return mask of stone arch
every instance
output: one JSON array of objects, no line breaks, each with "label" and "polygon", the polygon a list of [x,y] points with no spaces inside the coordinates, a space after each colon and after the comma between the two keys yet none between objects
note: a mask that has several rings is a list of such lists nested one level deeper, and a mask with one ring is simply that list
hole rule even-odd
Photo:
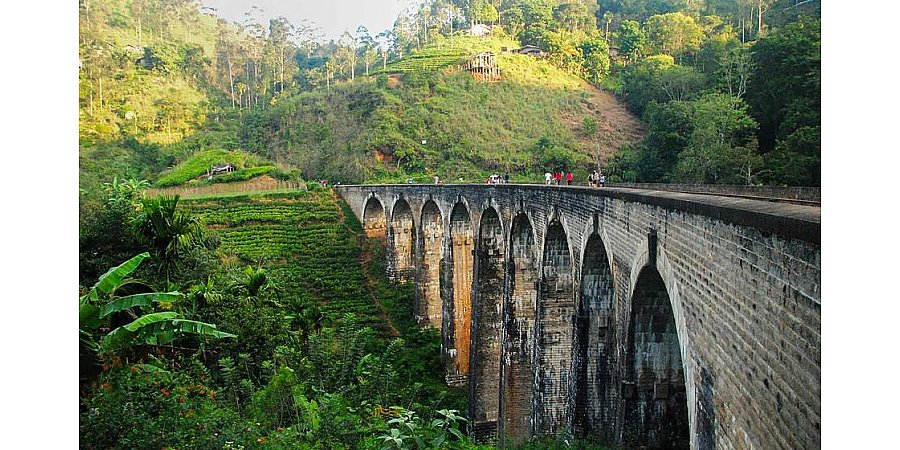
[{"label": "stone arch", "polygon": [[474,260],[474,233],[470,214],[468,209],[462,201],[458,201],[451,210],[450,219],[450,257],[451,261],[452,299],[451,305],[452,317],[450,331],[450,349],[451,365],[448,380],[450,384],[462,384],[466,382],[469,372],[469,356],[471,342],[472,288],[472,283]]},{"label": "stone arch", "polygon": [[578,435],[597,433],[612,437],[618,406],[612,401],[616,398],[615,351],[614,281],[606,247],[599,233],[590,233],[582,253],[580,299],[577,310],[576,331],[576,373],[575,430]]},{"label": "stone arch", "polygon": [[537,300],[537,285],[539,277],[534,229],[528,216],[522,211],[515,216],[511,226],[507,275],[509,296],[504,315],[505,337],[504,355],[501,362],[501,390],[499,435],[513,444],[522,442],[533,433],[531,418],[534,399],[533,394],[535,313]]},{"label": "stone arch", "polygon": [[405,199],[399,198],[395,203],[392,209],[389,231],[390,244],[393,251],[391,257],[390,274],[391,280],[404,282],[414,280],[415,276],[415,258],[416,240],[415,223],[411,207]]},{"label": "stone arch", "polygon": [[573,351],[575,311],[574,292],[574,263],[571,253],[566,231],[561,221],[557,218],[550,221],[545,237],[542,264],[542,276],[537,318],[539,339],[538,402],[540,406],[536,410],[537,430],[540,434],[551,435],[567,431],[571,424],[569,420],[570,400],[570,389],[572,381],[571,364]]},{"label": "stone arch", "polygon": [[688,403],[688,393],[685,380],[690,374],[685,372],[681,344],[669,292],[663,277],[655,265],[647,265],[642,268],[634,282],[628,324],[624,380],[622,388],[622,397],[624,401],[623,441],[628,447],[652,448],[690,448],[690,433]]},{"label": "stone arch", "polygon": [[386,235],[386,218],[384,208],[380,200],[373,195],[367,199],[363,212],[363,227],[365,232],[368,237],[384,238]]},{"label": "stone arch", "polygon": [[423,206],[421,216],[420,233],[422,245],[422,252],[417,275],[418,281],[417,285],[419,302],[418,314],[420,325],[434,327],[440,329],[442,324],[441,266],[444,260],[444,239],[443,216],[439,207],[433,200],[428,200]]},{"label": "stone arch", "polygon": [[504,232],[499,215],[493,207],[489,207],[481,215],[476,251],[477,259],[477,270],[472,333],[473,337],[472,370],[472,417],[476,439],[482,439],[496,434],[499,409],[499,398],[500,356],[502,344],[502,322],[501,317],[504,291],[505,251]]},{"label": "stone arch", "polygon": [[[689,426],[690,425],[691,449],[701,444],[697,440],[699,415],[697,401],[697,383],[694,378],[694,363],[691,357],[691,339],[687,329],[684,310],[681,304],[681,294],[679,286],[675,279],[674,268],[667,256],[664,246],[659,246],[658,251],[654,250],[651,258],[651,240],[649,235],[645,243],[645,250],[637,254],[632,261],[630,270],[628,294],[624,308],[626,316],[630,310],[640,273],[647,267],[655,267],[661,276],[670,300],[680,347],[687,394]],[[626,361],[620,361],[619,366],[625,368]],[[626,326],[630,321],[630,315],[622,325]],[[624,377],[624,373],[620,371],[620,377]]]}]

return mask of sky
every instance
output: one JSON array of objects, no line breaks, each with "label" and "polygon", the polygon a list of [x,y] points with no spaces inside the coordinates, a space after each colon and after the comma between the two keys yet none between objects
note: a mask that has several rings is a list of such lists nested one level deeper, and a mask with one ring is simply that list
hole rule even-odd
[{"label": "sky", "polygon": [[244,22],[246,13],[254,5],[263,10],[262,20],[265,25],[269,19],[280,16],[286,17],[291,23],[298,24],[304,19],[308,19],[320,27],[326,38],[337,40],[345,30],[354,33],[360,24],[365,25],[372,36],[386,29],[391,29],[397,16],[410,2],[409,0],[202,0],[203,5],[217,9],[218,16],[233,21]]}]

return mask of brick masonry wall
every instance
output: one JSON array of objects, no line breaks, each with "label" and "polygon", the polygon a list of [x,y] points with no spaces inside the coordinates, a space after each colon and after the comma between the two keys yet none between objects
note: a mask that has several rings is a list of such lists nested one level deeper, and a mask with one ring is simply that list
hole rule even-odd
[{"label": "brick masonry wall", "polygon": [[536,392],[540,415],[536,417],[540,434],[554,435],[566,431],[570,421],[568,408],[571,400],[569,391],[572,378],[574,323],[575,314],[573,266],[571,253],[563,226],[558,220],[553,220],[548,231],[543,254],[542,277],[539,294],[539,304],[537,320],[538,350],[538,384],[540,389]]},{"label": "brick masonry wall", "polygon": [[[570,370],[582,370],[579,361],[581,352],[587,355],[585,383],[606,387],[606,406],[591,395],[582,409],[589,411],[588,429],[621,443],[627,428],[622,386],[633,376],[626,357],[636,339],[627,333],[634,314],[632,303],[642,269],[649,266],[658,272],[669,301],[682,363],[690,444],[692,448],[818,449],[820,442],[820,282],[820,208],[705,195],[612,188],[598,189],[510,185],[409,186],[340,186],[338,191],[361,219],[366,197],[374,195],[385,205],[407,198],[419,227],[424,201],[432,197],[444,218],[459,200],[469,204],[472,223],[478,223],[487,204],[495,205],[504,223],[523,212],[534,229],[534,267],[543,271],[546,238],[551,219],[558,219],[565,234],[571,257],[573,304],[578,305],[584,295],[582,267],[589,236],[598,235],[609,255],[613,294],[607,329],[611,383],[600,377],[600,362],[589,355],[601,353],[599,337],[600,311],[590,310],[586,332],[589,349],[578,348],[576,324],[572,322]],[[523,335],[522,330],[542,323],[542,318],[521,314],[513,306],[519,300],[523,310],[528,309],[526,289],[522,289],[517,267],[507,269],[505,335],[499,383],[502,389],[499,418],[505,436],[521,440],[533,431],[522,426],[520,401],[526,395],[512,390],[522,385],[513,368],[528,369],[513,362],[529,350],[528,345],[553,339],[537,328]],[[553,416],[559,431],[573,430],[577,426],[578,382],[570,383],[563,416]],[[538,373],[547,371],[547,367],[533,368],[531,394],[538,397],[549,390]],[[542,419],[542,409],[531,406],[529,428]],[[540,345],[530,361],[551,360]],[[651,252],[651,230],[655,231],[656,250]],[[515,235],[508,251],[516,253]]]},{"label": "brick masonry wall", "polygon": [[390,250],[388,255],[389,263],[388,269],[390,278],[395,281],[411,281],[415,279],[415,253],[416,231],[412,211],[408,202],[400,199],[393,208],[388,233]]},{"label": "brick masonry wall", "polygon": [[537,250],[533,230],[526,214],[516,214],[511,230],[510,257],[511,264],[507,268],[507,300],[502,323],[505,347],[501,349],[502,353],[501,364],[500,436],[512,444],[520,443],[532,433],[532,415],[534,368],[533,360],[535,351],[534,338],[535,310],[537,302],[537,293],[536,284],[539,280]]},{"label": "brick masonry wall", "polygon": [[438,328],[442,327],[442,301],[440,275],[444,257],[444,227],[441,213],[437,206],[434,202],[430,202],[425,205],[421,214],[421,250],[417,253],[421,255],[417,280],[419,302],[420,324]]},{"label": "brick masonry wall", "polygon": [[615,333],[613,316],[614,296],[614,280],[607,253],[600,235],[593,232],[589,237],[583,253],[581,284],[581,296],[578,310],[579,322],[579,338],[576,344],[579,350],[579,358],[576,415],[576,431],[578,435],[593,433],[614,434],[614,423],[618,406],[614,400],[617,389],[617,380],[615,376]]},{"label": "brick masonry wall", "polygon": [[477,438],[481,440],[491,439],[496,436],[500,399],[500,364],[502,341],[502,314],[505,274],[505,239],[503,227],[498,214],[491,207],[482,215],[476,250],[477,284],[475,291],[472,336],[472,362],[471,366],[472,410],[471,415]]}]

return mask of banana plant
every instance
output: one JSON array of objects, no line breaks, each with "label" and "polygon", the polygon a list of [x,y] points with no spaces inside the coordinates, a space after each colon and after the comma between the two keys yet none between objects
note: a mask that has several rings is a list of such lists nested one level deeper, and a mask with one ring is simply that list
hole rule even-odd
[{"label": "banana plant", "polygon": [[[181,314],[175,311],[150,312],[139,316],[135,313],[135,309],[150,308],[154,304],[162,302],[176,304],[184,299],[184,295],[177,291],[141,293],[121,296],[117,294],[118,289],[131,282],[127,277],[146,259],[150,257],[149,253],[144,252],[107,271],[89,291],[79,299],[79,318],[81,339],[92,349],[103,355],[112,353],[138,345],[165,345],[184,335],[190,334],[218,338],[235,338],[236,335],[218,330],[216,325],[192,320],[184,319]],[[127,312],[135,318],[132,322],[118,327],[97,338],[109,326],[113,313]]]}]

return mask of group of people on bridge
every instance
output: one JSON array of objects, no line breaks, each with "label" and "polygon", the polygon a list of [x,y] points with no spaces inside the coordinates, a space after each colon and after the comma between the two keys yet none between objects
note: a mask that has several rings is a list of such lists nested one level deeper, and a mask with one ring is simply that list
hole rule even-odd
[{"label": "group of people on bridge", "polygon": [[[548,171],[544,175],[544,180],[546,185],[571,185],[574,178],[572,172],[556,171],[554,174]],[[588,177],[588,184],[592,187],[601,187],[605,186],[606,178],[604,174],[597,170],[593,170]]]}]

